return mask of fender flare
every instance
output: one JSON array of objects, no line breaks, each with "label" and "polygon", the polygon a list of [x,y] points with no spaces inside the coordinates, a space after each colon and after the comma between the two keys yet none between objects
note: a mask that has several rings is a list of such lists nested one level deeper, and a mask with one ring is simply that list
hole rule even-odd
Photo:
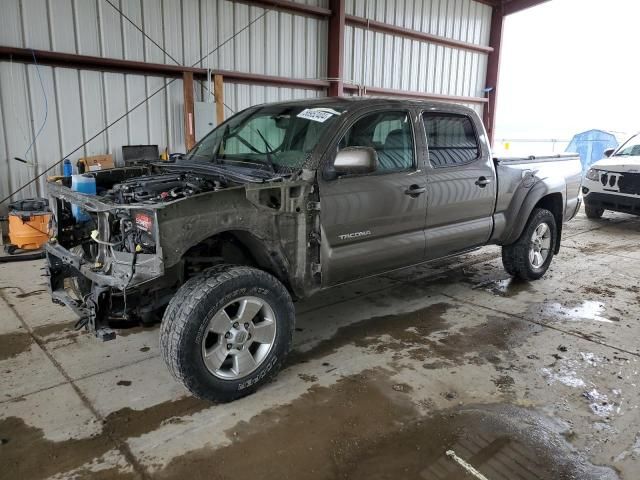
[{"label": "fender flare", "polygon": [[[514,243],[521,235],[532,212],[542,199],[553,194],[560,194],[562,198],[562,203],[560,213],[561,217],[557,227],[560,234],[562,227],[562,217],[564,213],[564,205],[566,201],[566,185],[564,179],[555,177],[550,177],[538,181],[530,188],[519,208],[516,213],[512,214],[511,222],[512,226],[505,234],[501,240],[500,244],[507,245]],[[560,240],[560,235],[558,235],[557,250]]]}]

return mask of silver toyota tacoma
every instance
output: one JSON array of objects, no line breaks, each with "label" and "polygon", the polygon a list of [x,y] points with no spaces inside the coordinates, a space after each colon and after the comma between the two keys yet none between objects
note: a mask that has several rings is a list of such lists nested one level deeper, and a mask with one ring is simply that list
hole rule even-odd
[{"label": "silver toyota tacoma", "polygon": [[541,278],[559,250],[563,223],[573,218],[580,206],[581,163],[577,156],[493,158],[482,122],[473,110],[458,105],[410,100],[325,98],[255,106],[238,113],[211,132],[187,154],[173,161],[94,172],[97,195],[80,194],[58,183],[49,183],[54,236],[45,248],[52,299],[73,309],[79,316],[77,328],[86,328],[104,341],[115,337],[114,328],[161,319],[160,344],[163,357],[173,376],[197,397],[226,402],[254,391],[277,373],[290,349],[294,327],[294,301],[339,284],[466,252],[492,243],[502,246],[504,268],[512,275],[529,281]]}]

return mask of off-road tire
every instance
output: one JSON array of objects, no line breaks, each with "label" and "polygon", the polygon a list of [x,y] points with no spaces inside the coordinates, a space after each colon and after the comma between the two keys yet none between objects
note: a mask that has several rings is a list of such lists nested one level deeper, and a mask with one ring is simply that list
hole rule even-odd
[{"label": "off-road tire", "polygon": [[[547,271],[554,256],[554,250],[557,239],[557,228],[555,218],[549,210],[537,208],[533,210],[521,235],[515,243],[508,245],[502,246],[502,259],[504,268],[510,275],[527,281],[536,280],[542,277]],[[547,223],[551,233],[551,246],[547,257],[545,261],[539,268],[535,268],[532,264],[529,257],[529,251],[531,247],[531,240],[533,233],[541,223]]]},{"label": "off-road tire", "polygon": [[[257,269],[243,266],[217,265],[188,280],[178,291],[169,304],[163,316],[160,333],[160,348],[162,356],[171,374],[194,395],[200,398],[216,402],[228,402],[252,393],[276,375],[291,347],[295,318],[293,302],[285,286],[269,273]],[[218,378],[207,369],[202,358],[201,343],[210,317],[234,299],[248,295],[261,298],[267,302],[275,314],[277,325],[275,340],[269,353],[259,366],[245,377],[232,380]]]},{"label": "off-road tire", "polygon": [[603,216],[605,209],[601,207],[599,207],[591,206],[585,203],[585,213],[588,219],[599,219]]}]

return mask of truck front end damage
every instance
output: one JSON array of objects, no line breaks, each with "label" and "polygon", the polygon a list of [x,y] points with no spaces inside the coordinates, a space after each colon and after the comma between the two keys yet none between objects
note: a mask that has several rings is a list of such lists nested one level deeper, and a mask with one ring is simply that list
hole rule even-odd
[{"label": "truck front end damage", "polygon": [[[59,184],[49,184],[53,217],[53,229],[54,235],[46,247],[49,287],[54,301],[70,307],[80,318],[76,324],[77,328],[86,327],[104,341],[115,337],[109,326],[112,322],[148,319],[163,300],[154,296],[150,284],[164,275],[164,268],[158,230],[157,209],[153,205],[145,206],[114,205],[103,201],[98,197],[91,197],[73,192]],[[71,205],[78,205],[89,215],[90,220],[81,223],[75,222],[71,213]],[[141,302],[141,294],[152,294],[152,298],[147,297]]]},{"label": "truck front end damage", "polygon": [[[320,288],[320,277],[312,268],[319,263],[319,249],[314,235],[319,235],[319,212],[309,207],[317,195],[312,172],[272,181],[256,180],[243,183],[243,178],[227,174],[172,170],[181,168],[168,166],[152,169],[130,167],[94,173],[98,191],[96,195],[81,194],[57,183],[49,183],[53,235],[46,247],[49,286],[53,301],[71,308],[79,317],[76,328],[86,328],[104,341],[115,337],[114,328],[158,321],[164,308],[184,281],[212,266],[221,263],[256,266],[272,274],[287,286],[294,295],[302,295]],[[83,222],[74,217],[73,204],[84,212]]]}]

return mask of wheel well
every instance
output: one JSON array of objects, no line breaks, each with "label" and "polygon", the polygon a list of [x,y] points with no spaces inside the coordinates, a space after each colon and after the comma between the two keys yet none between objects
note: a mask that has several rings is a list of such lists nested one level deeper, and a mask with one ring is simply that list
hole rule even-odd
[{"label": "wheel well", "polygon": [[564,212],[562,193],[554,193],[545,196],[538,201],[534,208],[543,208],[549,210],[553,215],[556,222],[557,232],[555,250],[556,255],[559,252],[560,246]]},{"label": "wheel well", "polygon": [[268,249],[264,242],[250,232],[235,230],[221,233],[212,236],[191,247],[182,257],[184,265],[185,279],[190,277],[214,265],[225,263],[255,267],[272,274],[289,288],[286,265],[279,254]]}]

